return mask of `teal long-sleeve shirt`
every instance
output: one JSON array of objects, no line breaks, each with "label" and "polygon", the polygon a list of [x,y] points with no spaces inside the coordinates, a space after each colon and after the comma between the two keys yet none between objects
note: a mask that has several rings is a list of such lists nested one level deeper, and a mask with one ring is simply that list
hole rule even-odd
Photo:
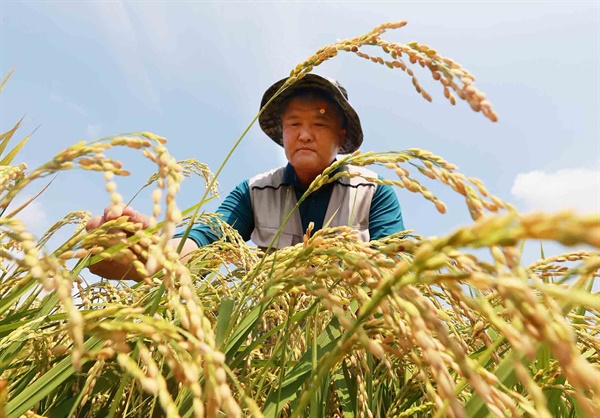
[{"label": "teal long-sleeve shirt", "polygon": [[[392,187],[387,185],[378,184],[371,203],[369,218],[369,232],[371,239],[378,239],[400,231],[404,229],[400,205]],[[249,181],[245,180],[236,186],[232,192],[228,195],[216,211],[224,221],[236,229],[245,241],[249,241],[254,228],[254,217],[250,194]],[[314,224],[313,232],[322,229],[326,211],[334,185],[332,182],[318,189],[300,204],[299,211],[304,232],[312,220]],[[195,225],[188,236],[200,247],[211,243],[219,239],[219,235],[208,225]],[[293,185],[295,190],[298,201],[306,190],[299,183],[292,166],[287,164],[284,176],[284,183]],[[175,236],[182,237],[181,233]]]}]

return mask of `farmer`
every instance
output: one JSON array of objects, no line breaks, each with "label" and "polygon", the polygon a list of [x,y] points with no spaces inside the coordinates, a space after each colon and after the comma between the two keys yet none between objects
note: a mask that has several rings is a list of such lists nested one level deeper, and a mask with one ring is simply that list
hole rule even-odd
[{"label": "farmer", "polygon": [[[244,240],[251,240],[260,247],[280,248],[301,242],[310,222],[314,222],[314,232],[327,223],[329,227],[348,225],[357,231],[359,239],[366,241],[383,237],[404,230],[400,206],[392,187],[370,182],[361,177],[343,177],[316,190],[304,201],[286,224],[282,233],[275,239],[279,227],[313,180],[335,161],[336,155],[351,153],[359,148],[364,138],[358,115],[349,103],[346,91],[337,81],[314,74],[308,74],[279,95],[259,117],[260,128],[274,141],[284,147],[288,165],[256,176],[239,184],[225,199],[217,210],[222,219],[238,231]],[[122,264],[112,260],[97,263],[89,268],[94,273],[110,279],[140,279],[130,264]],[[199,247],[216,241],[219,237],[208,225],[198,225],[192,229],[180,252],[182,257]],[[116,217],[108,207],[102,216],[93,217],[86,226],[89,231]],[[129,216],[130,221],[148,225],[148,217],[125,206],[121,215]],[[377,174],[362,167],[344,166],[337,169],[376,179]],[[261,101],[261,109],[287,80],[281,79],[266,90]],[[176,249],[181,239],[179,234],[169,242]]]}]

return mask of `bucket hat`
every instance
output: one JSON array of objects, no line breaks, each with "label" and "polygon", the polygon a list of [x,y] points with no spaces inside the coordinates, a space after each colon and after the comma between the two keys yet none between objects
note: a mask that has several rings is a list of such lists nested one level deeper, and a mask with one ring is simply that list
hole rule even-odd
[{"label": "bucket hat", "polygon": [[[343,86],[337,81],[333,79],[315,74],[309,73],[289,87],[273,100],[270,104],[259,117],[259,124],[262,130],[275,142],[281,146],[283,145],[281,122],[281,106],[296,90],[304,88],[312,88],[325,91],[340,107],[345,116],[345,124],[346,136],[338,153],[345,154],[351,153],[358,149],[363,141],[363,134],[359,117],[349,102],[347,92]],[[261,109],[281,87],[286,82],[287,77],[276,82],[265,91],[261,101]]]}]

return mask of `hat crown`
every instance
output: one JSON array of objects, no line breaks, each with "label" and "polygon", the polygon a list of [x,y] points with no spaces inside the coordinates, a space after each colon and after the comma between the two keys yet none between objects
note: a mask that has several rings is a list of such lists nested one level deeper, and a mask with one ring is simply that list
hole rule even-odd
[{"label": "hat crown", "polygon": [[332,78],[328,77],[324,76],[326,77],[322,77],[328,81],[338,89],[339,89],[342,94],[347,101],[348,99],[348,95],[347,91],[342,85],[340,82]]}]

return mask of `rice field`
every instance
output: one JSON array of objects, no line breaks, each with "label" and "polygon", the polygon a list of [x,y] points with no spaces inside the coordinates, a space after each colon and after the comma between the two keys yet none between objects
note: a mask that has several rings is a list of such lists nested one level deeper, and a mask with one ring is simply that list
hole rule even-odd
[{"label": "rice field", "polygon": [[[447,160],[422,149],[379,152],[358,152],[342,157],[314,181],[305,195],[334,180],[337,165],[380,166],[388,170],[384,180],[371,179],[419,194],[444,214],[447,206],[421,183],[424,178],[439,182],[462,196],[473,221],[445,236],[423,237],[409,230],[369,243],[359,242],[352,229],[341,227],[306,232],[304,243],[276,251],[263,251],[244,242],[235,230],[202,207],[217,194],[217,180],[229,156],[215,172],[193,158],[177,162],[169,153],[164,138],[148,132],[111,136],[65,149],[45,164],[32,170],[14,162],[27,137],[6,153],[19,125],[0,136],[0,253],[3,260],[0,275],[0,417],[165,417],[482,417],[486,416],[591,417],[600,415],[600,298],[592,289],[598,282],[600,263],[600,216],[579,216],[570,212],[520,214],[511,204],[492,194],[479,179],[462,174]],[[19,218],[21,209],[9,205],[28,184],[63,170],[92,170],[102,174],[116,212],[124,202],[115,179],[128,174],[125,165],[109,157],[112,148],[128,147],[156,164],[156,172],[141,189],[152,188],[154,204],[150,228],[144,230],[123,216],[87,233],[84,227],[91,214],[73,210],[40,237],[34,237]],[[492,122],[499,118],[467,70],[427,45],[390,43],[382,38],[386,30],[400,29],[406,22],[387,23],[364,35],[325,46],[295,68],[285,88],[340,52],[347,52],[411,77],[415,89],[426,101],[433,98],[420,85],[411,67],[419,66],[439,82],[444,97],[453,105],[460,99]],[[199,249],[183,264],[176,249],[166,245],[176,228],[186,229],[197,223],[210,223],[221,231],[223,239]],[[138,283],[103,280],[87,283],[82,273],[90,264],[113,259],[126,260],[145,278]],[[521,245],[532,239],[588,248],[552,256],[527,265],[521,262]],[[185,176],[202,176],[207,188],[197,205],[182,211],[175,203],[180,184]],[[46,242],[61,228],[73,228],[73,236],[57,248],[49,249]],[[486,249],[488,257],[475,256]],[[230,152],[244,139],[244,132]]]}]

